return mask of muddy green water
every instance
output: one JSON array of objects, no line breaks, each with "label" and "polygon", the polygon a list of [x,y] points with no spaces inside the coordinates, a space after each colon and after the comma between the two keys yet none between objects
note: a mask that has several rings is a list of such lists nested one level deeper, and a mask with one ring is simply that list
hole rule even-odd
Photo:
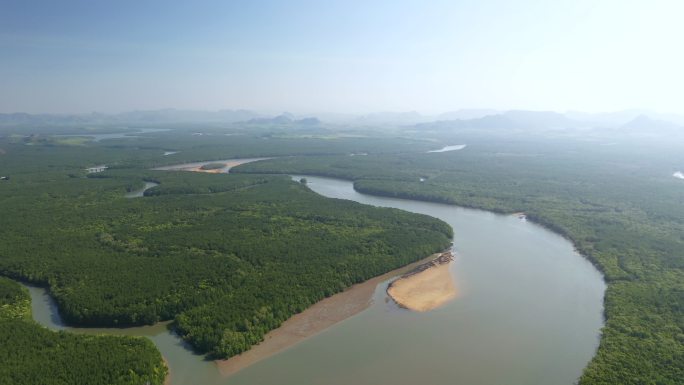
[{"label": "muddy green water", "polygon": [[[190,352],[178,338],[168,332],[165,325],[126,329],[68,329],[76,332],[139,335],[150,337],[170,363],[172,385],[227,384],[231,385],[384,384],[469,384],[572,385],[597,349],[602,321],[602,304],[605,285],[599,272],[587,261],[575,252],[567,240],[536,225],[513,216],[505,216],[440,204],[375,197],[356,193],[351,182],[307,176],[309,188],[325,196],[347,199],[378,206],[393,207],[437,217],[449,223],[454,229],[455,260],[450,266],[461,296],[440,309],[425,313],[415,313],[398,308],[385,295],[386,282],[378,286],[374,295],[374,304],[366,310],[276,355],[259,362],[227,378],[222,378],[214,364]],[[34,317],[39,323],[55,329],[63,329],[51,298],[41,288],[31,288]]]}]

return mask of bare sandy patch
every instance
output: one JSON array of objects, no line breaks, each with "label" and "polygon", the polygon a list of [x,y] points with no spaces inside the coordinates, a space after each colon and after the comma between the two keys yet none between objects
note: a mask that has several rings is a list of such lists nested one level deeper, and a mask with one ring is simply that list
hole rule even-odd
[{"label": "bare sandy patch", "polygon": [[210,169],[203,169],[200,167],[192,167],[194,168],[189,168],[184,170],[195,172],[212,173],[216,174],[221,173],[226,173],[227,171],[225,167],[224,168]]},{"label": "bare sandy patch", "polygon": [[453,258],[450,252],[443,254],[438,258],[420,266],[415,270],[405,275],[391,283],[387,290],[387,292],[394,301],[402,307],[416,311],[423,312],[435,309],[457,297],[457,291],[452,276],[449,270],[449,263]]}]

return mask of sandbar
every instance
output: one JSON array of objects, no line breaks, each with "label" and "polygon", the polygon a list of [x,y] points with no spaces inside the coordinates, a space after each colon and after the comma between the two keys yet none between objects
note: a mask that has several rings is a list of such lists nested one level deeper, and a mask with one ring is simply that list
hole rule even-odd
[{"label": "sandbar", "polygon": [[[186,171],[210,173],[229,173],[231,168],[243,164],[271,158],[236,158],[238,159],[233,159],[188,163],[166,166],[158,167],[152,170],[178,171]],[[207,170],[200,167],[212,163],[223,163],[225,167]]]},{"label": "sandbar", "polygon": [[388,287],[387,292],[392,299],[400,306],[414,311],[423,312],[435,309],[457,297],[457,291],[452,276],[449,270],[449,263],[454,259],[450,252],[446,252],[436,259],[420,266],[413,271],[408,273],[394,281]]}]

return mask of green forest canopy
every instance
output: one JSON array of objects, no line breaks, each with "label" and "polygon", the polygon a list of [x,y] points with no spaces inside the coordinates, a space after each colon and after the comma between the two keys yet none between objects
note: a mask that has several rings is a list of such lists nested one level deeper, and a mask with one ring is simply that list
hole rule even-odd
[{"label": "green forest canopy", "polygon": [[[603,272],[608,283],[605,304],[606,323],[598,352],[581,377],[582,384],[677,384],[684,375],[684,193],[681,181],[671,177],[673,170],[684,169],[684,156],[674,143],[610,138],[610,147],[599,140],[545,137],[536,139],[508,133],[440,132],[381,134],[370,137],[345,137],[326,134],[303,136],[269,128],[252,132],[237,131],[225,136],[220,129],[204,130],[206,135],[192,138],[190,132],[174,132],[105,141],[57,143],[48,137],[0,139],[0,175],[12,175],[11,183],[0,184],[2,210],[15,215],[18,205],[28,205],[32,220],[46,220],[39,233],[46,238],[37,245],[21,242],[22,227],[7,230],[11,220],[2,215],[2,232],[17,241],[0,252],[3,274],[54,284],[62,309],[88,323],[98,317],[77,310],[92,299],[79,295],[80,290],[57,288],[99,287],[74,273],[91,263],[86,259],[62,266],[58,257],[5,259],[4,251],[27,248],[18,255],[27,256],[59,236],[76,236],[78,250],[98,250],[92,255],[109,254],[117,256],[93,268],[98,274],[117,266],[111,263],[134,261],[141,266],[127,270],[133,283],[139,285],[130,297],[121,295],[106,279],[102,287],[112,286],[113,292],[100,291],[92,298],[106,298],[118,322],[148,322],[178,310],[177,327],[199,348],[220,355],[233,354],[233,347],[244,348],[260,333],[253,324],[273,321],[263,314],[280,314],[269,308],[250,319],[237,320],[213,311],[214,301],[230,300],[230,293],[216,289],[227,282],[196,280],[204,271],[185,272],[178,277],[175,270],[158,268],[170,249],[156,246],[169,237],[190,245],[187,255],[216,263],[206,269],[211,279],[214,267],[236,269],[238,279],[251,276],[244,266],[267,266],[274,262],[263,258],[243,261],[247,244],[240,249],[220,249],[232,258],[208,257],[207,250],[221,244],[218,206],[254,219],[255,225],[245,231],[264,236],[281,229],[284,224],[307,228],[314,219],[318,238],[327,240],[335,232],[340,245],[346,245],[344,234],[354,228],[354,218],[338,229],[324,225],[340,214],[332,208],[329,216],[315,217],[303,206],[293,213],[271,194],[285,192],[287,197],[309,197],[306,188],[269,175],[221,176],[150,172],[145,169],[166,164],[237,157],[302,155],[240,166],[232,171],[251,173],[292,173],[334,176],[354,180],[356,189],[368,193],[442,202],[502,212],[524,211],[532,219],[568,237]],[[197,292],[193,303],[178,302],[179,292],[152,291],[149,296],[162,299],[150,304],[136,290],[144,290],[148,271],[176,279],[171,286]],[[142,187],[142,180],[162,182],[139,200],[120,201],[122,192]],[[72,209],[94,223],[81,235],[79,219],[51,221],[49,213],[60,214]],[[318,294],[299,292],[296,301],[287,302],[282,309],[301,308],[327,292],[319,290]],[[440,147],[434,143],[468,143],[466,150],[425,155],[426,150]],[[94,178],[84,178],[83,167],[106,163],[116,168]],[[438,223],[424,229],[434,237],[435,246],[449,237]],[[278,212],[278,226],[256,225],[272,209]],[[252,302],[251,293],[234,292],[236,296],[248,295],[248,305],[275,299],[264,294]],[[352,270],[353,274],[338,275],[348,282],[364,275],[363,271]],[[227,196],[235,194],[251,204],[246,208]],[[238,333],[214,333],[227,325]],[[192,229],[190,233],[172,231],[178,227]],[[59,222],[70,225],[52,233]],[[303,247],[278,244],[267,248]],[[388,251],[376,243],[373,252]],[[373,217],[363,221],[373,230]],[[168,149],[177,154],[161,156]]]},{"label": "green forest canopy", "polygon": [[[20,143],[5,146],[4,157],[26,159],[29,152],[35,155],[29,166],[14,161],[14,177],[1,188],[0,247],[0,274],[48,286],[66,323],[83,326],[122,326],[146,324],[175,318],[174,328],[199,351],[218,357],[227,357],[242,352],[261,340],[264,334],[312,304],[351,285],[422,258],[449,246],[452,233],[448,224],[426,216],[321,197],[303,185],[282,176],[218,175],[113,167],[105,172],[85,175],[78,169],[70,167],[85,154],[97,156],[89,151],[65,146],[28,146]],[[123,193],[140,187],[145,180],[160,183],[141,198],[125,199]],[[103,157],[126,157],[105,151]],[[35,165],[45,161],[43,169]]]}]

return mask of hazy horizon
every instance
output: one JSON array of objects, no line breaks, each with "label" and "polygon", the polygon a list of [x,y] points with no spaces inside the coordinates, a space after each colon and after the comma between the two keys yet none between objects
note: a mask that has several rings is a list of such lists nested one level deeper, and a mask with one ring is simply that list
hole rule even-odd
[{"label": "hazy horizon", "polygon": [[203,2],[201,6],[158,1],[102,3],[82,1],[28,1],[4,1],[0,15],[0,46],[4,52],[0,68],[0,112],[55,113],[106,113],[173,108],[183,110],[244,109],[269,112],[366,114],[376,112],[416,111],[427,116],[463,109],[605,112],[640,109],[682,114],[684,110],[674,92],[684,86],[684,56],[677,48],[684,26],[677,20],[684,7],[677,1],[633,2],[610,1],[506,2],[401,2],[348,2],[322,3],[302,1],[283,3],[264,1],[244,3]]},{"label": "hazy horizon", "polygon": [[15,114],[67,116],[77,116],[98,115],[112,116],[139,113],[172,112],[184,113],[213,114],[225,112],[243,112],[266,118],[286,115],[290,115],[294,118],[299,119],[309,117],[313,118],[317,117],[357,118],[381,116],[404,116],[408,118],[414,116],[426,119],[437,119],[447,116],[455,116],[446,120],[463,120],[476,119],[487,116],[499,115],[518,112],[541,113],[552,113],[572,117],[580,120],[607,115],[618,115],[631,116],[635,118],[643,116],[653,119],[663,119],[668,120],[668,118],[684,119],[684,114],[668,111],[660,111],[641,108],[632,108],[620,110],[605,111],[553,110],[515,109],[469,108],[438,111],[431,113],[426,113],[414,110],[396,111],[383,110],[363,112],[298,111],[280,109],[264,110],[248,109],[244,108],[196,109],[169,107],[162,107],[151,109],[133,109],[118,111],[46,112],[42,111],[29,112],[25,111],[0,111],[0,114],[9,115]]}]

